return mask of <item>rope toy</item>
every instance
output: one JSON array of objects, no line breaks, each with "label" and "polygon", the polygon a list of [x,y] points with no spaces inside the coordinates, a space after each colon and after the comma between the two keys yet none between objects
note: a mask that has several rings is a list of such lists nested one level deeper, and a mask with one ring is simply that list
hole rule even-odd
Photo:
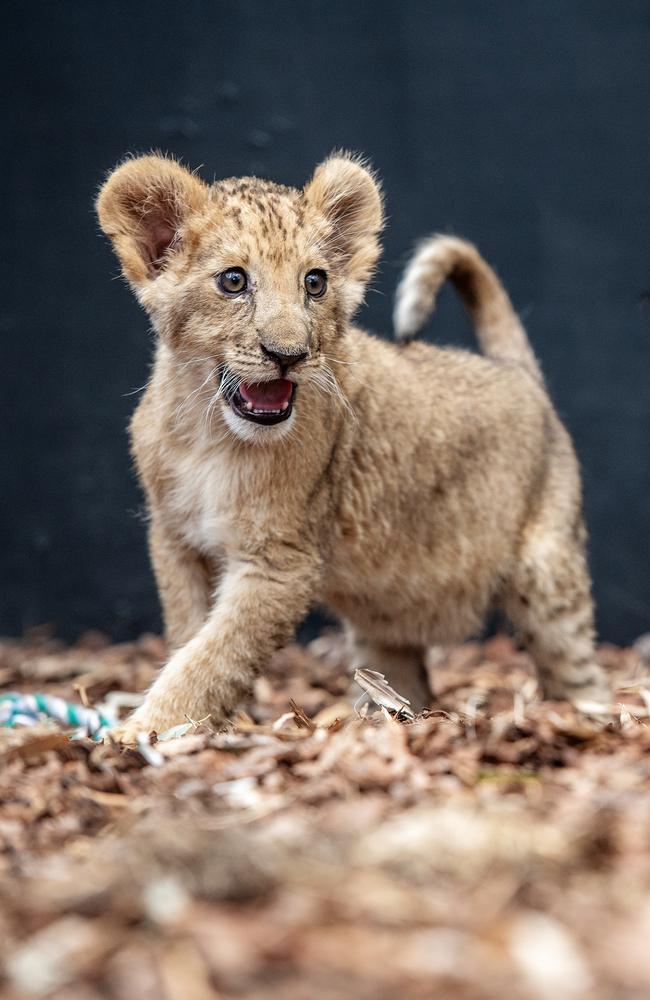
[{"label": "rope toy", "polygon": [[32,726],[47,719],[53,719],[63,725],[77,728],[72,738],[88,736],[98,742],[104,737],[106,730],[115,724],[115,720],[95,709],[69,702],[61,698],[46,694],[30,694],[8,693],[0,695],[0,725],[5,727]]}]

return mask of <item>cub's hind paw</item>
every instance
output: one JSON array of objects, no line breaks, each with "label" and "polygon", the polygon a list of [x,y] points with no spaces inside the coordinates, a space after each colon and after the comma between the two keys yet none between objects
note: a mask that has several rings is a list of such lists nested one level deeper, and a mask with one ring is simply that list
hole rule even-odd
[{"label": "cub's hind paw", "polygon": [[565,700],[576,704],[588,702],[602,704],[611,704],[612,696],[611,687],[605,674],[599,665],[594,664],[593,668],[575,677],[545,677],[541,679],[541,688],[544,699],[553,700]]}]

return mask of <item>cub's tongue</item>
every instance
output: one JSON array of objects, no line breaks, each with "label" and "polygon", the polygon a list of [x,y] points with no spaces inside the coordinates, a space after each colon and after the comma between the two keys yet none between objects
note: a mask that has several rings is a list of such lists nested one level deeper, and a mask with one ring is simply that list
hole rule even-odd
[{"label": "cub's tongue", "polygon": [[239,392],[245,403],[251,404],[252,409],[272,411],[286,409],[291,400],[293,389],[293,383],[286,379],[278,379],[260,383],[240,383]]}]

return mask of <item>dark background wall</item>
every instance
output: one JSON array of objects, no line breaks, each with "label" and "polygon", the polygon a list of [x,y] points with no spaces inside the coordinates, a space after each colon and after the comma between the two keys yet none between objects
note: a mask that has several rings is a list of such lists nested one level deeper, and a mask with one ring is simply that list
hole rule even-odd
[{"label": "dark background wall", "polygon": [[[650,124],[648,110],[650,11],[647,0],[564,2],[530,0],[398,2],[223,3],[204,0],[80,2],[20,3],[5,11],[0,69],[3,85],[1,208],[4,247],[0,315],[2,346],[4,469],[0,631],[13,633],[49,621],[66,635],[94,625],[122,638],[157,625],[158,610],[145,549],[139,494],[129,467],[125,426],[138,397],[128,394],[146,381],[150,347],[146,320],[117,276],[117,264],[97,230],[91,202],[103,173],[128,151],[169,150],[210,177],[253,172],[287,183],[303,184],[318,160],[339,145],[365,152],[383,175],[390,219],[382,268],[361,320],[388,335],[392,297],[400,266],[415,239],[437,228],[473,238],[499,271],[524,317],[560,411],[574,436],[584,472],[601,635],[624,642],[650,627],[648,464],[650,327]],[[438,341],[472,344],[461,312],[448,292],[428,332]]]}]

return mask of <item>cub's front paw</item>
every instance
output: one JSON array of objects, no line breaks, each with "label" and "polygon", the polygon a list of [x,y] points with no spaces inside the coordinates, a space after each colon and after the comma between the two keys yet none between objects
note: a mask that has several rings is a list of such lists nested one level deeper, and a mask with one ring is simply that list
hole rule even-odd
[{"label": "cub's front paw", "polygon": [[131,717],[111,728],[108,732],[108,737],[111,741],[127,745],[137,745],[138,737],[143,735],[148,736],[152,730],[146,728]]},{"label": "cub's front paw", "polygon": [[159,736],[171,729],[187,723],[207,723],[213,728],[219,728],[225,721],[225,714],[214,708],[210,711],[204,703],[194,703],[183,698],[181,706],[174,698],[167,702],[155,700],[149,697],[131,716],[119,723],[108,732],[114,741],[131,745],[137,744],[138,737],[147,736],[154,732]]},{"label": "cub's front paw", "polygon": [[119,723],[109,731],[111,739],[122,744],[135,745],[138,741],[138,737],[147,737],[153,732],[159,735],[178,725],[188,722],[188,716],[171,710],[149,708],[146,702],[126,719]]}]

